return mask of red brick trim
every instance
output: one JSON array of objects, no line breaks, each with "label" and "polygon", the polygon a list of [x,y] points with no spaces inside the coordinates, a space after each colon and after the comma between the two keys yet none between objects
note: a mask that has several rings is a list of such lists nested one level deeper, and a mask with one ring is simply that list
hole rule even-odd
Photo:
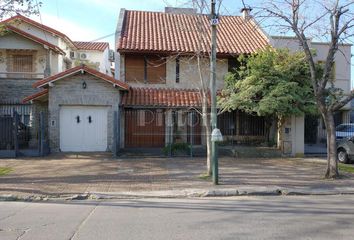
[{"label": "red brick trim", "polygon": [[11,21],[18,20],[23,21],[27,23],[35,26],[41,29],[49,32],[53,34],[63,38],[69,42],[75,47],[76,47],[72,40],[63,33],[60,32],[50,27],[37,22],[20,14],[17,14],[17,15],[4,20],[0,22],[0,24],[4,24],[5,23],[9,24]]},{"label": "red brick trim", "polygon": [[128,90],[130,87],[129,85],[125,83],[115,79],[112,77],[98,71],[94,69],[90,68],[85,65],[81,65],[76,67],[75,67],[59,73],[55,75],[48,77],[36,82],[32,85],[35,88],[43,87],[45,85],[49,84],[50,82],[54,82],[72,75],[78,72],[83,71],[88,73],[101,79],[111,83],[119,87],[124,90]]},{"label": "red brick trim", "polygon": [[26,103],[32,100],[34,100],[38,98],[47,94],[48,94],[48,89],[45,89],[41,91],[26,97],[22,100],[22,103]]},{"label": "red brick trim", "polygon": [[6,25],[6,29],[10,31],[25,37],[26,38],[33,41],[47,46],[51,49],[57,53],[64,55],[65,55],[65,52],[63,50],[56,46],[35,36],[26,32],[23,31],[15,27],[10,25]]}]

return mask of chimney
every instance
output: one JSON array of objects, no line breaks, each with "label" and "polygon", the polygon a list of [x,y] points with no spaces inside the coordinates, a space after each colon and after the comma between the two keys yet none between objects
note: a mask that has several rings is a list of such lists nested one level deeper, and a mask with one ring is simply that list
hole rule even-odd
[{"label": "chimney", "polygon": [[246,20],[250,18],[251,17],[250,13],[252,10],[253,9],[248,6],[246,7],[245,5],[245,7],[241,9],[242,17]]}]

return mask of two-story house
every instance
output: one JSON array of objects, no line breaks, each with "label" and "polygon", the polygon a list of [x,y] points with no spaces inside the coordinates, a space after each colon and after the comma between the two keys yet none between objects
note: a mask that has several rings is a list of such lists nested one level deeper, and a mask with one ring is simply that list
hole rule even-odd
[{"label": "two-story house", "polygon": [[[128,91],[123,93],[121,105],[121,147],[127,148],[148,147],[162,147],[172,142],[183,142],[192,143],[196,145],[205,144],[203,125],[200,114],[202,100],[200,92],[202,84],[209,86],[209,61],[208,52],[210,52],[210,20],[208,15],[199,14],[193,9],[166,8],[164,12],[133,11],[121,9],[116,33],[116,48],[117,52],[115,74],[120,81],[128,83],[132,88]],[[269,45],[269,38],[249,15],[249,9],[244,9],[243,16],[221,16],[218,26],[217,49],[217,89],[223,89],[225,74],[237,65],[237,57],[241,54],[250,54]],[[264,119],[236,111],[219,116],[219,125],[224,135],[237,141],[248,139],[264,139]],[[197,56],[201,56],[199,64]]]},{"label": "two-story house", "polygon": [[0,97],[1,95],[0,104],[1,104],[0,111],[5,109],[7,104],[11,106],[20,104],[23,98],[39,90],[32,88],[32,84],[39,79],[56,74],[82,63],[86,63],[104,73],[110,74],[109,47],[108,43],[104,42],[77,42],[73,41],[66,35],[54,29],[37,22],[21,15],[17,15],[0,22]]},{"label": "two-story house", "polygon": [[[37,88],[36,83],[45,79],[62,74],[67,71],[85,64],[89,70],[108,78],[112,76],[111,70],[112,56],[107,42],[95,42],[73,41],[66,35],[52,28],[21,15],[17,15],[0,22],[0,116],[11,116],[15,110],[20,117],[20,123],[26,125],[31,129],[31,133],[26,133],[26,141],[31,141],[35,144],[39,142],[31,140],[38,136],[38,115],[40,111],[45,112],[49,118],[53,113],[48,110],[48,90],[41,87]],[[8,148],[9,143],[4,142],[0,146]],[[11,138],[1,138],[0,141],[6,141]],[[8,123],[5,127],[12,127]],[[11,129],[5,129],[6,131],[11,132]],[[39,104],[31,104],[36,102]]]}]

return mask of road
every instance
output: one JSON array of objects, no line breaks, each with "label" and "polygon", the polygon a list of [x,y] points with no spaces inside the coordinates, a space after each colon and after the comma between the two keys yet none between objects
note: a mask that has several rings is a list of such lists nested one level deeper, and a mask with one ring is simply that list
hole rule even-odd
[{"label": "road", "polygon": [[56,203],[0,202],[0,240],[31,239],[39,240],[74,239],[90,240],[121,239],[125,240],[138,239],[168,240],[173,239],[196,239],[200,240],[217,239],[323,239],[354,239],[354,196],[346,195],[342,196],[301,196],[267,197],[246,197],[199,199],[149,199],[121,200],[98,202],[81,201]]}]

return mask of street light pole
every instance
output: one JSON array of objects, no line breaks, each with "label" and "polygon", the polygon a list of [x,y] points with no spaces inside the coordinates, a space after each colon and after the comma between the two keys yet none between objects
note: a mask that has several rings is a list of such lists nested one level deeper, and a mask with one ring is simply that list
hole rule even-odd
[{"label": "street light pole", "polygon": [[[210,69],[210,82],[211,104],[211,125],[212,131],[217,128],[217,116],[216,95],[216,47],[217,43],[216,38],[217,31],[216,27],[218,23],[218,19],[215,10],[216,0],[211,0],[211,46]],[[218,183],[218,165],[217,146],[217,142],[212,140],[211,144],[212,150],[211,148],[212,160],[212,179],[214,184],[217,185]]]}]

